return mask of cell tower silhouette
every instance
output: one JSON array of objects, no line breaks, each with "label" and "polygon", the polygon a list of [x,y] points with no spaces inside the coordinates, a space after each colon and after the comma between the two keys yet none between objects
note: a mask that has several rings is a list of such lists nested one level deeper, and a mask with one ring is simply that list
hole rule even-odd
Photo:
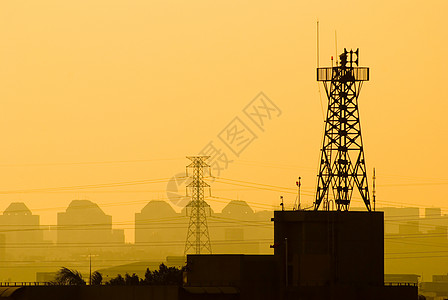
[{"label": "cell tower silhouette", "polygon": [[328,98],[328,105],[318,178],[316,197],[313,209],[318,210],[320,205],[324,201],[323,210],[330,210],[330,202],[328,198],[331,188],[337,210],[348,211],[354,187],[356,186],[368,210],[371,211],[370,200],[367,179],[358,106],[358,98],[363,82],[369,80],[369,67],[358,67],[359,49],[349,51],[345,50],[340,56],[340,64],[334,67],[317,68],[317,81],[322,81]]},{"label": "cell tower silhouette", "polygon": [[187,177],[188,175],[188,170],[192,169],[191,181],[187,186],[187,197],[188,195],[188,188],[191,192],[191,201],[186,205],[187,212],[190,216],[190,218],[184,254],[186,254],[190,249],[194,249],[194,254],[200,254],[205,252],[212,253],[208,228],[207,221],[207,210],[210,210],[210,206],[204,201],[204,188],[211,187],[203,180],[204,176],[204,168],[208,168],[210,174],[210,167],[206,162],[209,156],[191,156],[186,157],[192,161],[187,167]]}]

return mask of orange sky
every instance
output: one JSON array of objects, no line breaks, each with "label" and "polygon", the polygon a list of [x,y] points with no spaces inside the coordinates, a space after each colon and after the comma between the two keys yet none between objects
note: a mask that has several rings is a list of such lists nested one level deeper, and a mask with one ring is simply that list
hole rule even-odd
[{"label": "orange sky", "polygon": [[[448,107],[445,87],[448,75],[448,26],[446,1],[426,1],[424,5],[404,1],[346,2],[328,1],[154,1],[128,0],[28,1],[19,0],[0,2],[0,139],[0,211],[13,201],[24,201],[41,219],[42,224],[55,224],[57,211],[63,211],[72,199],[86,198],[98,203],[118,223],[131,227],[134,216],[150,199],[166,199],[165,183],[80,189],[29,190],[169,178],[182,171],[187,163],[186,155],[194,155],[223,130],[261,90],[281,109],[282,114],[267,124],[264,131],[255,131],[258,137],[220,176],[226,178],[291,188],[290,193],[250,189],[240,186],[214,183],[213,195],[223,198],[248,200],[258,209],[273,207],[283,194],[287,205],[293,205],[296,177],[303,176],[303,201],[312,203],[323,127],[321,106],[315,77],[316,59],[316,19],[320,20],[321,38],[320,65],[330,65],[330,56],[335,54],[334,33],[337,29],[338,49],[360,47],[360,65],[371,67],[371,81],[364,84],[360,97],[361,120],[369,175],[376,166],[379,205],[441,206],[447,211],[448,160],[446,156],[448,129],[446,118]],[[209,202],[218,211],[228,200],[215,198]],[[321,88],[323,104],[327,100]],[[127,240],[133,240],[129,229]]]}]

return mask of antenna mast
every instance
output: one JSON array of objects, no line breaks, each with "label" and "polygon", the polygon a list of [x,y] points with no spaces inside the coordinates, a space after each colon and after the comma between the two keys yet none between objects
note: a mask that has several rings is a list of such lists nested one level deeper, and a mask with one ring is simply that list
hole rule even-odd
[{"label": "antenna mast", "polygon": [[338,57],[337,42],[337,32],[335,29],[335,53],[336,63],[336,67],[338,64]]},{"label": "antenna mast", "polygon": [[318,183],[314,210],[317,210],[328,194],[332,190],[337,210],[348,211],[354,187],[358,190],[369,212],[371,209],[366,170],[358,106],[358,98],[363,82],[369,80],[369,67],[358,67],[359,50],[345,50],[340,56],[340,64],[335,67],[317,68],[317,81],[322,81],[328,97],[328,104],[323,143],[321,150],[321,157],[318,176]]},{"label": "antenna mast", "polygon": [[374,207],[373,209],[375,212],[376,208],[376,179],[375,168],[373,168],[373,189],[372,193],[373,199],[373,205]]},{"label": "antenna mast", "polygon": [[301,194],[300,196],[301,188],[301,177],[298,177],[298,181],[296,181],[296,184],[298,188],[298,203],[297,210],[300,210],[301,208]]},{"label": "antenna mast", "polygon": [[320,53],[319,48],[319,20],[317,20],[317,40],[316,38],[317,44],[317,67],[319,67],[319,51]]}]

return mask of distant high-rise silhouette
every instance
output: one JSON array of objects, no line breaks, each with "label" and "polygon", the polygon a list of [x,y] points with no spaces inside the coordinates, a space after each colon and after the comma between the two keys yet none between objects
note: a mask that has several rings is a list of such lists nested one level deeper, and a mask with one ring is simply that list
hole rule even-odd
[{"label": "distant high-rise silhouette", "polygon": [[98,205],[88,200],[73,200],[69,205],[65,212],[59,212],[57,216],[58,227],[57,240],[58,244],[62,245],[66,244],[70,245],[77,244],[94,247],[118,245],[119,244],[124,244],[124,233],[123,229],[112,229],[112,218],[110,215],[106,215]]},{"label": "distant high-rise silhouette", "polygon": [[135,242],[139,250],[145,251],[145,255],[154,258],[159,258],[164,259],[168,256],[175,256],[182,255],[184,250],[184,244],[185,232],[178,229],[186,227],[188,220],[183,213],[177,213],[168,202],[159,200],[152,200],[144,206],[141,212],[135,213]]},{"label": "distant high-rise silhouette", "polygon": [[[42,245],[43,241],[43,232],[40,226],[40,218],[38,215],[34,215],[28,207],[23,202],[13,202],[8,206],[0,217],[0,236],[3,236],[4,244],[0,243],[0,256],[3,256],[6,243],[6,254],[8,258],[22,258],[26,255],[30,255],[29,244],[34,243]],[[41,254],[40,249],[35,249],[33,255],[37,253]]]},{"label": "distant high-rise silhouette", "polygon": [[336,210],[348,210],[354,187],[357,188],[368,210],[371,210],[365,163],[358,106],[358,98],[363,82],[369,80],[369,67],[358,67],[358,58],[359,50],[351,51],[344,50],[340,57],[340,65],[333,67],[317,68],[317,81],[323,82],[328,99],[328,105],[318,178],[317,192],[314,207],[316,211],[324,201],[324,210],[329,210],[331,201],[328,200],[330,188],[333,192]]}]

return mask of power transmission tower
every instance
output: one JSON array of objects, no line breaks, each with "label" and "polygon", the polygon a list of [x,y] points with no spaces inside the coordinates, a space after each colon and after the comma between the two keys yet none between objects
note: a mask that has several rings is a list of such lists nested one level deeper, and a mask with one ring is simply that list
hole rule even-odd
[{"label": "power transmission tower", "polygon": [[328,198],[330,188],[332,191],[337,210],[348,210],[354,187],[358,190],[368,210],[371,210],[364,155],[358,106],[358,98],[363,82],[369,80],[369,67],[358,67],[359,48],[355,51],[349,51],[345,50],[340,56],[340,63],[335,67],[317,68],[317,81],[322,81],[328,98],[328,105],[319,171],[316,198],[314,205],[315,210],[319,209],[320,204],[324,201],[324,209],[330,210]]},{"label": "power transmission tower", "polygon": [[187,177],[188,175],[188,169],[192,169],[191,183],[187,184],[187,196],[189,188],[191,192],[191,200],[186,208],[188,213],[190,214],[190,218],[184,254],[186,254],[190,249],[194,249],[194,254],[200,254],[204,252],[212,253],[207,222],[207,210],[210,211],[210,206],[204,201],[204,188],[211,187],[203,180],[204,176],[204,168],[208,168],[210,174],[210,166],[205,162],[210,156],[192,156],[187,158],[191,160],[191,162],[187,167]]}]

